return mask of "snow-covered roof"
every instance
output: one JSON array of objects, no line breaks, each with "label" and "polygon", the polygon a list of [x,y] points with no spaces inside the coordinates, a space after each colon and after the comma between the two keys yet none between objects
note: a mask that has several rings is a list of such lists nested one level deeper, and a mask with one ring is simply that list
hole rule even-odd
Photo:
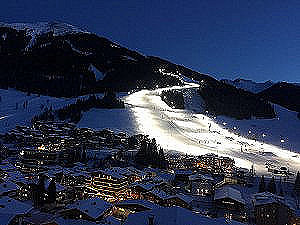
[{"label": "snow-covered roof", "polygon": [[69,219],[65,219],[61,217],[55,219],[55,222],[60,225],[84,225],[82,224],[87,225],[94,225],[98,224],[98,223],[85,220],[79,220]]},{"label": "snow-covered roof", "polygon": [[207,175],[205,175],[197,173],[198,174],[191,175],[189,176],[189,180],[193,181],[196,180],[202,180],[207,181],[214,182],[214,180],[211,176]]},{"label": "snow-covered roof", "polygon": [[0,224],[2,225],[6,225],[10,224],[10,222],[16,215],[17,214],[2,213],[0,211]]},{"label": "snow-covered roof", "polygon": [[29,216],[24,218],[24,224],[43,224],[45,223],[54,221],[54,215],[52,214],[41,212],[39,210],[33,209],[35,210],[32,210]]},{"label": "snow-covered roof", "polygon": [[131,185],[132,186],[138,186],[144,189],[149,191],[150,190],[151,190],[155,187],[161,185],[162,183],[145,182],[144,182],[136,182]]},{"label": "snow-covered roof", "polygon": [[129,205],[140,205],[145,207],[149,209],[152,209],[160,207],[160,206],[153,203],[147,200],[135,199],[133,200],[125,200],[117,203],[116,206]]},{"label": "snow-covered roof", "polygon": [[191,175],[194,173],[190,170],[176,170],[175,173],[177,175]]},{"label": "snow-covered roof", "polygon": [[286,205],[287,205],[285,201],[284,197],[279,196],[269,192],[261,192],[263,193],[258,193],[254,195],[254,204],[255,206],[268,205],[266,204],[280,203]]},{"label": "snow-covered roof", "polygon": [[14,214],[12,215],[24,214],[31,210],[32,208],[32,206],[21,202],[12,198],[6,196],[2,196],[1,198],[0,196],[0,215],[3,214]]},{"label": "snow-covered roof", "polygon": [[243,204],[245,204],[245,200],[243,199],[240,191],[232,187],[228,186],[222,186],[222,187],[215,190],[215,194],[214,198],[215,200],[220,199],[229,198],[234,200]]},{"label": "snow-covered roof", "polygon": [[16,168],[13,164],[9,163],[4,163],[6,164],[0,164],[0,169],[6,171],[6,172],[10,170],[16,170]]},{"label": "snow-covered roof", "polygon": [[183,208],[177,207],[170,207],[166,208],[161,206],[161,208],[157,208],[150,211],[145,211],[133,214],[130,214],[124,224],[125,225],[135,225],[148,224],[149,217],[154,217],[154,225],[200,225],[198,224],[213,225],[217,224],[220,225],[229,225],[227,224],[236,225],[241,225],[241,223],[234,221],[227,221],[223,218],[214,219],[206,217]]},{"label": "snow-covered roof", "polygon": [[164,191],[162,190],[160,190],[156,188],[152,190],[149,192],[156,196],[162,199],[167,199],[171,197],[171,196]]},{"label": "snow-covered roof", "polygon": [[13,182],[8,181],[6,182],[0,183],[0,195],[4,193],[10,191],[19,189],[18,188],[18,186]]},{"label": "snow-covered roof", "polygon": [[85,213],[91,217],[93,218],[97,218],[100,216],[108,209],[112,206],[110,203],[105,201],[101,199],[96,198],[94,199],[80,200],[66,207],[69,209],[77,209]]},{"label": "snow-covered roof", "polygon": [[183,194],[175,194],[177,195],[170,196],[169,199],[172,198],[178,198],[185,202],[189,204],[190,203],[192,202],[193,198],[190,196]]}]

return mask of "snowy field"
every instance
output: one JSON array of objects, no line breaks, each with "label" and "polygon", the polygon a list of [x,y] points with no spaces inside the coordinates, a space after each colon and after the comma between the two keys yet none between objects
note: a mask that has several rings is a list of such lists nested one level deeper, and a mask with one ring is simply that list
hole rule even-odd
[{"label": "snowy field", "polygon": [[263,119],[241,120],[237,120],[230,118],[222,116],[218,116],[216,120],[219,124],[221,124],[226,128],[240,133],[244,136],[255,138],[259,141],[272,144],[296,152],[300,152],[300,121],[297,117],[297,112],[294,112],[287,109],[278,105],[274,105],[275,112],[278,118],[272,119]]},{"label": "snowy field", "polygon": [[[139,132],[150,135],[152,137],[156,138],[158,143],[164,148],[168,150],[175,150],[190,154],[199,155],[207,153],[215,153],[219,155],[228,156],[234,158],[238,166],[250,168],[253,163],[259,175],[267,173],[266,164],[270,164],[280,168],[284,166],[293,171],[300,170],[300,156],[299,154],[280,147],[264,143],[260,141],[253,140],[236,134],[230,129],[225,129],[223,125],[220,125],[213,119],[201,114],[196,114],[189,110],[185,110],[173,109],[163,102],[159,96],[162,90],[166,90],[170,88],[158,89],[154,91],[144,90],[134,93],[124,98],[126,102],[133,110]],[[174,87],[170,89],[189,89],[197,87],[197,84],[189,84],[183,87]],[[271,120],[269,127],[276,130]],[[271,130],[265,133],[271,137]],[[249,121],[251,127],[253,122]],[[289,116],[288,114],[283,113],[284,115]],[[277,125],[279,130],[280,124]]]},{"label": "snowy field", "polygon": [[[28,97],[26,93],[12,89],[7,89],[9,90],[0,89],[0,133],[4,133],[12,129],[17,125],[30,125],[30,120],[36,115],[40,115],[46,107],[49,108],[52,106],[53,110],[61,108],[68,104],[74,103],[77,98],[58,98],[33,94]],[[108,128],[117,131],[122,131],[131,134],[135,134],[136,128],[133,114],[130,109],[126,108],[127,109],[93,109],[84,113],[82,118],[78,124],[78,127],[88,127],[98,129]],[[127,93],[118,93],[117,97],[122,97],[127,95]],[[103,97],[103,94],[97,94],[98,97]],[[27,106],[25,109],[24,104],[27,100]],[[85,98],[88,96],[82,96],[78,98]]]},{"label": "snowy field", "polygon": [[[4,133],[12,129],[17,125],[29,125],[32,118],[36,115],[40,114],[46,107],[49,108],[52,106],[53,110],[60,108],[68,104],[75,102],[76,98],[58,98],[33,94],[28,97],[26,93],[10,89],[6,90],[4,89],[0,89],[0,94],[1,98],[0,105],[0,133]],[[28,103],[25,109],[24,104],[27,100]]]},{"label": "snowy field", "polygon": [[126,108],[124,109],[93,109],[83,114],[83,116],[79,123],[76,125],[79,127],[87,127],[95,129],[103,129],[108,128],[114,131],[119,132],[125,132],[132,135],[135,134],[136,130],[135,122],[134,118],[133,113],[130,109]]}]

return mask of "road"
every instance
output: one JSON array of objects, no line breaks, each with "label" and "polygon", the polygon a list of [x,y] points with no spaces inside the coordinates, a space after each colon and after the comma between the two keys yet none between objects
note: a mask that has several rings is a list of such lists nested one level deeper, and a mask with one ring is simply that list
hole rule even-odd
[{"label": "road", "polygon": [[227,130],[219,125],[212,119],[204,115],[191,112],[193,111],[175,109],[171,108],[160,99],[160,94],[163,90],[174,89],[180,89],[197,88],[198,84],[190,83],[181,87],[163,88],[151,91],[147,90],[138,91],[124,98],[127,105],[133,112],[136,122],[138,131],[156,139],[159,144],[166,150],[173,150],[194,155],[200,155],[208,153],[214,153],[223,156],[228,156],[235,159],[237,165],[243,167],[250,168],[253,164],[258,175],[267,174],[266,163],[273,165],[279,168],[283,166],[294,172],[300,170],[300,154],[285,150],[275,146],[246,138]]}]

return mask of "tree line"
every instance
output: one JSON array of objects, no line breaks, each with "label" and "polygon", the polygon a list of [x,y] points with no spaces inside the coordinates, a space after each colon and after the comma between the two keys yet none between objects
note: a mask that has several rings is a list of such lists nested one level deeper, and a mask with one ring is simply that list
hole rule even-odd
[{"label": "tree line", "polygon": [[135,163],[140,166],[145,167],[151,166],[155,168],[166,169],[167,167],[167,161],[165,157],[163,149],[158,146],[155,139],[144,138],[141,142],[140,147],[135,157]]},{"label": "tree line", "polygon": [[116,97],[115,93],[111,92],[106,92],[103,98],[98,97],[94,95],[90,95],[87,99],[77,99],[75,103],[66,105],[66,106],[57,110],[53,110],[52,107],[45,109],[43,113],[32,118],[32,122],[39,121],[52,121],[57,119],[63,121],[67,121],[77,123],[79,122],[82,116],[82,112],[88,111],[92,108],[125,108],[124,102]]}]

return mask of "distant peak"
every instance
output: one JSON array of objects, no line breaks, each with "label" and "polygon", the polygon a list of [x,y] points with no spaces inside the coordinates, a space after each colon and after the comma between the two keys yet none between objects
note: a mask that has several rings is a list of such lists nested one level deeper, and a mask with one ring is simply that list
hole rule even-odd
[{"label": "distant peak", "polygon": [[16,30],[23,30],[27,33],[25,34],[31,36],[40,35],[46,33],[53,32],[53,36],[58,36],[67,34],[72,33],[90,33],[82,29],[70,24],[62,22],[54,21],[49,21],[51,22],[47,22],[27,23],[2,23],[1,21],[0,26],[3,27],[8,27],[12,28]]},{"label": "distant peak", "polygon": [[271,80],[269,80],[263,83],[255,82],[251,80],[248,79],[238,78],[234,80],[223,80],[224,82],[232,85],[238,88],[245,89],[243,90],[249,91],[253,93],[257,93],[262,91],[270,87],[274,84]]},{"label": "distant peak", "polygon": [[73,25],[62,22],[52,21],[51,22],[47,22],[27,23],[1,23],[0,21],[0,27],[6,27],[14,29],[18,31],[25,31],[25,35],[30,38],[30,40],[27,45],[25,49],[25,51],[27,51],[33,47],[35,45],[37,38],[44,34],[52,33],[53,36],[63,36],[69,34],[86,33],[90,33]]}]

